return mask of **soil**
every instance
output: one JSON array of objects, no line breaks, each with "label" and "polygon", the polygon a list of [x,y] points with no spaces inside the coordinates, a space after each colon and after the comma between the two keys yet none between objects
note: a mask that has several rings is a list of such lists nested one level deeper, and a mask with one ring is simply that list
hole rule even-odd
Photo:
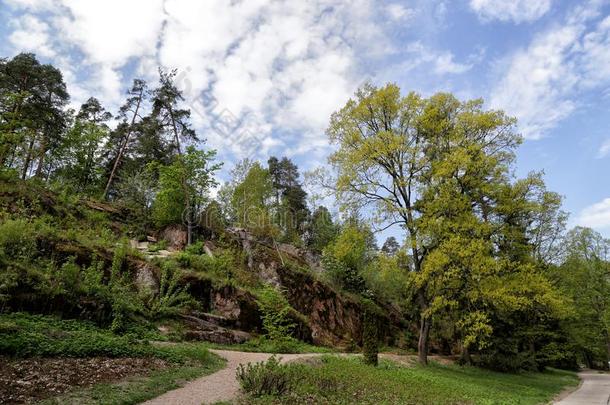
[{"label": "soil", "polygon": [[103,357],[83,358],[39,358],[17,359],[0,356],[0,404],[18,404],[31,403],[67,392],[76,387],[88,387],[98,383],[118,380],[131,376],[144,375],[151,371],[168,367],[168,363],[164,360],[153,358],[107,358]]}]

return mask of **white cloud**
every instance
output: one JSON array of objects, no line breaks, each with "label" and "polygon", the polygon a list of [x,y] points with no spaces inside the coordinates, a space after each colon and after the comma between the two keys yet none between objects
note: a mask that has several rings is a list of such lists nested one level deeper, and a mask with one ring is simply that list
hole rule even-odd
[{"label": "white cloud", "polygon": [[46,57],[52,57],[56,55],[50,43],[49,32],[49,26],[38,18],[30,14],[25,14],[14,21],[15,29],[9,36],[9,40],[13,46],[25,52],[33,52]]},{"label": "white cloud", "polygon": [[583,209],[576,218],[576,223],[581,226],[589,227],[597,229],[601,229],[610,227],[610,198],[606,198],[600,202],[591,205]]},{"label": "white cloud", "polygon": [[484,21],[497,20],[506,22],[511,20],[515,23],[530,22],[537,20],[548,12],[551,7],[551,0],[470,0],[470,8]]},{"label": "white cloud", "polygon": [[[213,130],[219,115],[238,122],[245,121],[244,127],[262,139],[261,152],[283,143],[296,143],[293,149],[306,153],[309,148],[320,148],[326,141],[324,133],[330,113],[345,101],[361,81],[361,60],[382,57],[392,50],[391,42],[375,19],[385,10],[378,10],[373,0],[314,0],[306,2],[261,0],[234,2],[211,0],[196,2],[185,0],[112,0],[104,2],[88,2],[77,0],[7,0],[15,18],[22,19],[29,14],[38,24],[22,20],[9,37],[16,50],[30,50],[50,58],[64,73],[75,104],[82,102],[88,93],[97,96],[110,108],[115,108],[124,98],[124,88],[130,84],[132,71],[150,81],[156,80],[156,67],[178,68],[188,101],[195,106],[193,120],[205,137],[218,147],[232,148],[237,153],[243,152],[243,145]],[[410,10],[395,4],[386,11],[405,22]],[[289,139],[271,139],[270,134],[277,128],[286,129]],[[201,91],[207,91],[209,96],[204,104],[201,99]],[[456,69],[450,57],[443,65]],[[129,77],[124,73],[126,65],[130,67]]]},{"label": "white cloud", "polygon": [[[387,52],[387,47],[372,44],[387,44],[382,31],[374,22],[374,3],[369,0],[360,0],[355,2],[322,0],[307,2],[277,1],[255,1],[231,3],[224,1],[210,1],[198,3],[170,0],[166,4],[168,17],[159,54],[162,64],[190,70],[191,97],[196,97],[206,88],[217,104],[208,119],[212,120],[223,112],[239,118],[248,117],[246,128],[265,137],[271,130],[280,128],[289,134],[282,141],[266,142],[268,148],[281,144],[296,143],[295,148],[305,151],[309,148],[317,148],[321,139],[325,139],[324,131],[331,113],[346,100],[359,83],[359,61],[362,55],[373,56]],[[314,140],[295,135],[291,137],[291,133],[310,133]],[[230,145],[238,153],[241,145],[237,142]],[[208,139],[218,138],[223,135],[211,133]]]},{"label": "white cloud", "polygon": [[536,139],[545,135],[561,121],[570,115],[579,107],[578,97],[584,90],[603,89],[610,81],[610,69],[607,64],[610,60],[610,18],[597,23],[592,21],[597,15],[598,2],[592,1],[582,7],[578,7],[570,12],[563,25],[554,27],[537,35],[527,48],[519,50],[502,62],[504,68],[491,93],[491,105],[495,108],[501,108],[518,118],[520,129],[526,138]]},{"label": "white cloud", "polygon": [[598,158],[603,158],[609,155],[610,153],[610,139],[608,139],[604,141],[600,147],[598,153]]},{"label": "white cloud", "polygon": [[454,55],[448,51],[441,51],[430,48],[417,41],[408,45],[406,49],[410,57],[402,67],[411,70],[419,66],[424,65],[431,68],[434,73],[438,75],[451,74],[459,74],[464,73],[471,69],[473,65],[469,64],[459,63],[454,61]]},{"label": "white cloud", "polygon": [[401,4],[397,3],[392,3],[387,6],[387,13],[393,21],[403,21],[408,20],[415,15],[415,11],[409,8],[408,8]]}]

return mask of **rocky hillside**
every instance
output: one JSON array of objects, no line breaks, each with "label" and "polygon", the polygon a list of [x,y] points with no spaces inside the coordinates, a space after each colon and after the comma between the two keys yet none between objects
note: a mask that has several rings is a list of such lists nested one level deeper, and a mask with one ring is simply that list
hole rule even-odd
[{"label": "rocky hillside", "polygon": [[[94,320],[99,323],[111,322],[117,304],[84,290],[82,272],[93,267],[103,269],[100,277],[108,282],[117,266],[117,251],[126,251],[118,269],[136,295],[163,296],[168,288],[163,269],[176,269],[177,290],[182,288],[194,298],[195,304],[168,316],[148,320],[163,334],[188,340],[202,340],[226,344],[243,342],[264,332],[258,291],[262,288],[272,288],[282,294],[290,305],[289,317],[293,325],[292,334],[303,341],[324,346],[353,346],[361,343],[362,316],[365,308],[379,305],[337,290],[324,280],[324,271],[317,257],[306,250],[254,236],[243,229],[229,228],[216,237],[185,247],[186,231],[177,225],[151,234],[136,235],[129,225],[130,212],[122,207],[86,199],[70,200],[31,184],[4,182],[0,189],[0,206],[7,216],[22,218],[21,222],[13,220],[5,222],[27,233],[17,243],[30,245],[31,252],[20,252],[3,264],[11,270],[13,282],[3,284],[3,306],[13,311],[59,314],[63,316]],[[401,318],[391,307],[377,308],[386,340],[390,343],[398,334]],[[72,284],[56,274],[73,265],[79,272]],[[44,266],[56,268],[55,272],[47,273]],[[41,288],[47,282],[51,288]]]}]

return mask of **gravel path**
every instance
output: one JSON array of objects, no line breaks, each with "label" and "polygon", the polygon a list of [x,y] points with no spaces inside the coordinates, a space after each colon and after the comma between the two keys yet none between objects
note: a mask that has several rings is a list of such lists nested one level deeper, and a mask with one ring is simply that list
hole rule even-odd
[{"label": "gravel path", "polygon": [[[239,385],[235,377],[236,371],[239,364],[264,361],[270,358],[273,354],[265,353],[256,353],[220,350],[209,350],[227,360],[226,367],[218,372],[200,378],[187,383],[184,387],[169,391],[158,397],[143,403],[146,405],[191,405],[211,404],[220,401],[228,401],[236,397],[239,391]],[[321,354],[282,354],[277,356],[282,358],[282,362],[286,362],[302,358],[319,356]]]},{"label": "gravel path", "polygon": [[561,400],[554,403],[557,405],[607,405],[610,401],[610,374],[606,373],[601,373],[594,371],[587,371],[579,373],[579,375],[582,380],[581,386],[575,391]]}]

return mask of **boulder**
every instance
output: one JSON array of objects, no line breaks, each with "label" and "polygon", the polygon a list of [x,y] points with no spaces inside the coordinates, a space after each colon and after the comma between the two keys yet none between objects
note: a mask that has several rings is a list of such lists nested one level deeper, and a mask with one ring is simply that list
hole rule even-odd
[{"label": "boulder", "polygon": [[170,225],[161,231],[159,237],[168,243],[169,247],[176,250],[183,250],[187,243],[187,231],[185,227],[181,225]]},{"label": "boulder", "polygon": [[159,291],[159,283],[157,275],[154,268],[150,263],[142,262],[137,265],[135,272],[134,282],[138,291],[143,292],[150,292],[155,293]]}]

